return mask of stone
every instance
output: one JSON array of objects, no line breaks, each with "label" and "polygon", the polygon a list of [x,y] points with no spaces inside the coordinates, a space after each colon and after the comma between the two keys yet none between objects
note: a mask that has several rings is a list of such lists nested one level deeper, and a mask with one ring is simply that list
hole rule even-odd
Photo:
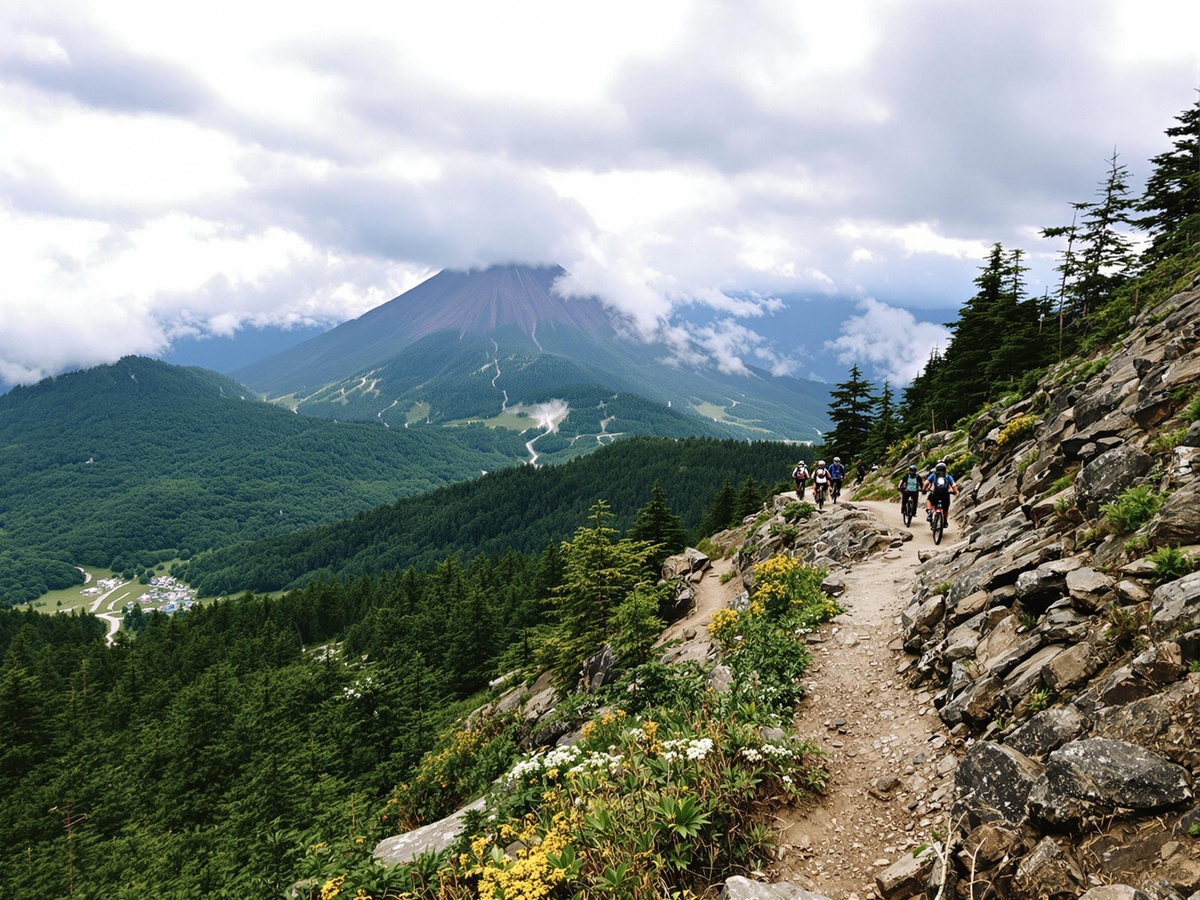
[{"label": "stone", "polygon": [[1085,882],[1083,872],[1074,857],[1051,837],[1044,837],[1020,863],[1013,880],[1013,895],[1016,900],[1075,900]]},{"label": "stone", "polygon": [[1153,900],[1150,896],[1135,887],[1122,884],[1112,884],[1092,888],[1080,895],[1079,900]]},{"label": "stone", "polygon": [[1087,643],[1079,643],[1066,649],[1047,664],[1043,674],[1043,678],[1047,686],[1056,693],[1060,694],[1083,683],[1099,670],[1103,660],[1092,645]]},{"label": "stone", "polygon": [[1028,794],[1028,811],[1031,816],[1052,826],[1068,825],[1087,817],[1115,815],[1126,810],[1144,812],[1157,811],[1180,805],[1191,799],[1190,777],[1185,769],[1136,744],[1103,738],[1088,738],[1070,742],[1050,754],[1044,772]]},{"label": "stone", "polygon": [[1116,707],[1102,709],[1097,712],[1095,731],[1096,736],[1149,747],[1171,725],[1171,715],[1164,698],[1159,694]]},{"label": "stone", "polygon": [[1063,745],[1082,736],[1090,726],[1090,720],[1074,705],[1069,704],[1062,706],[1056,706],[1037,712],[1025,723],[1008,736],[1005,744],[1033,759],[1045,759],[1049,754]]},{"label": "stone", "polygon": [[663,580],[671,580],[679,578],[687,578],[695,573],[706,571],[711,565],[711,561],[707,555],[694,548],[687,548],[683,553],[672,556],[663,562],[662,575]]},{"label": "stone", "polygon": [[1183,545],[1200,543],[1200,480],[1194,480],[1183,485],[1171,494],[1150,523],[1147,534],[1150,543],[1155,546]]},{"label": "stone", "polygon": [[1180,645],[1175,642],[1168,641],[1155,643],[1133,659],[1132,668],[1134,673],[1161,687],[1175,682],[1185,674],[1186,669],[1182,661]]},{"label": "stone", "polygon": [[922,893],[932,870],[935,856],[931,849],[927,848],[923,853],[918,854],[906,853],[876,876],[875,881],[877,891],[884,900],[895,898],[906,898]]},{"label": "stone", "polygon": [[979,590],[957,601],[947,615],[952,625],[957,625],[984,611],[988,608],[990,595],[987,590]]},{"label": "stone", "polygon": [[971,831],[963,840],[959,856],[965,870],[986,870],[994,867],[1009,857],[1021,855],[1024,846],[1021,838],[1016,831],[993,823],[986,823]]},{"label": "stone", "polygon": [[1105,575],[1091,568],[1085,567],[1066,573],[1066,589],[1072,604],[1075,608],[1093,613],[1101,611],[1111,602],[1115,595],[1113,581]]},{"label": "stone", "polygon": [[1151,470],[1154,458],[1132,445],[1125,445],[1105,452],[1084,465],[1076,479],[1076,502],[1089,518],[1096,518],[1102,505],[1115,499],[1119,493]]},{"label": "stone", "polygon": [[935,625],[941,621],[945,611],[945,598],[940,594],[936,593],[919,603],[910,603],[901,614],[901,627],[905,650],[919,650],[924,638],[932,634]]},{"label": "stone", "polygon": [[1166,640],[1200,626],[1200,570],[1158,587],[1152,594],[1150,611],[1150,633],[1153,640]]},{"label": "stone", "polygon": [[1083,568],[1083,562],[1076,557],[1067,557],[1042,563],[1032,570],[1023,572],[1017,577],[1016,584],[1017,598],[1028,607],[1034,607],[1043,609],[1066,593],[1066,577],[1071,571]]},{"label": "stone", "polygon": [[939,716],[947,725],[952,726],[966,721],[979,725],[985,724],[992,719],[1004,682],[999,678],[988,675],[971,682],[958,694],[939,710]]},{"label": "stone", "polygon": [[742,876],[732,876],[727,879],[719,896],[719,900],[829,900],[825,896],[801,888],[786,882],[772,883],[756,882]]},{"label": "stone", "polygon": [[993,824],[1016,829],[1025,823],[1027,803],[1031,790],[1044,773],[1041,766],[1015,749],[990,741],[983,741],[974,745],[964,754],[955,772],[952,820],[960,825],[961,830],[968,833],[984,824]]},{"label": "stone", "polygon": [[443,819],[402,835],[389,837],[377,844],[372,853],[374,858],[387,865],[397,865],[408,862],[423,853],[437,853],[449,847],[454,843],[464,826],[467,814],[473,810],[483,810],[486,798],[481,798]]}]

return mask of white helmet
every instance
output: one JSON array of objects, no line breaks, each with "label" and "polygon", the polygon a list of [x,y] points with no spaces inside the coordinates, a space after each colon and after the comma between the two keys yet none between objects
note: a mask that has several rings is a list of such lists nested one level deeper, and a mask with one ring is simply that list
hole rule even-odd
[{"label": "white helmet", "polygon": [[825,461],[823,459],[817,461],[817,466],[822,467],[826,466],[825,465]]},{"label": "white helmet", "polygon": [[833,462],[838,463],[842,462],[841,461],[840,457],[836,456],[833,458]]}]

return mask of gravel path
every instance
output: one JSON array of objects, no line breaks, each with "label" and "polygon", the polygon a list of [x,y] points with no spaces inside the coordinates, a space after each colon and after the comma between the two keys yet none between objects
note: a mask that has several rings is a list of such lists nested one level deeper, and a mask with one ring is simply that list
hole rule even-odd
[{"label": "gravel path", "polygon": [[[810,638],[814,664],[808,674],[808,695],[797,710],[796,725],[801,736],[815,741],[827,751],[831,778],[824,796],[780,815],[780,858],[769,874],[771,880],[786,881],[835,899],[876,897],[874,876],[916,847],[929,841],[934,830],[944,833],[956,760],[953,740],[935,713],[931,693],[909,689],[900,672],[910,664],[897,639],[899,616],[909,597],[920,550],[946,549],[958,536],[955,522],[938,549],[922,518],[912,525],[913,541],[855,566],[843,577],[848,589],[838,600],[846,611]],[[850,500],[855,507],[866,508],[894,529],[902,529],[898,506],[892,503]]]}]

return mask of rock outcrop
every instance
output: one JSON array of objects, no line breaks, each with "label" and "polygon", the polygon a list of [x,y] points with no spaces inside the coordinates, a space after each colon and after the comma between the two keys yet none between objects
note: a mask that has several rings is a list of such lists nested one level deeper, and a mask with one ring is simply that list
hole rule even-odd
[{"label": "rock outcrop", "polygon": [[[971,744],[956,773],[951,830],[960,897],[978,896],[962,886],[987,884],[995,898],[1104,897],[1185,898],[1200,890],[1200,835],[1196,777],[1200,770],[1200,572],[1186,572],[1200,563],[1200,468],[1196,467],[1194,403],[1200,378],[1200,292],[1192,290],[1140,315],[1129,337],[1085,378],[1069,370],[1051,371],[1035,396],[987,410],[970,451],[979,460],[963,481],[968,539],[928,559],[918,570],[912,597],[900,621],[902,643],[916,663],[905,668],[912,686],[937,690],[938,713],[954,734]],[[1018,442],[1001,442],[1004,427],[1021,415],[1035,418]]]}]

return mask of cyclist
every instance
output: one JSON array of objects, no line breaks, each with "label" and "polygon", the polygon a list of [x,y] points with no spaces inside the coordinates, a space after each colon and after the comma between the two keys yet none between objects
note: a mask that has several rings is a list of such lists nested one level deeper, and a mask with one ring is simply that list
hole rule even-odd
[{"label": "cyclist", "polygon": [[827,467],[824,460],[818,460],[812,474],[814,497],[816,501],[818,490],[828,490],[831,482],[830,471]]},{"label": "cyclist", "polygon": [[832,463],[829,468],[829,476],[832,493],[831,498],[835,499],[840,494],[844,480],[846,476],[846,468],[839,457],[835,456]]},{"label": "cyclist", "polygon": [[947,471],[947,464],[943,461],[939,461],[926,480],[924,486],[927,493],[927,520],[931,520],[935,502],[940,500],[948,525],[950,506],[950,494],[958,494],[959,490],[952,475]]},{"label": "cyclist", "polygon": [[807,480],[809,477],[809,471],[805,461],[801,460],[795,466],[792,474],[795,484],[797,497],[802,500],[804,495]]},{"label": "cyclist", "polygon": [[868,473],[868,468],[866,464],[860,457],[856,463],[856,479],[855,483],[856,487],[861,485]]},{"label": "cyclist", "polygon": [[897,485],[897,489],[901,494],[901,510],[905,508],[904,504],[911,498],[914,512],[917,507],[917,495],[923,490],[923,481],[915,464],[908,466],[907,474],[903,475]]}]

